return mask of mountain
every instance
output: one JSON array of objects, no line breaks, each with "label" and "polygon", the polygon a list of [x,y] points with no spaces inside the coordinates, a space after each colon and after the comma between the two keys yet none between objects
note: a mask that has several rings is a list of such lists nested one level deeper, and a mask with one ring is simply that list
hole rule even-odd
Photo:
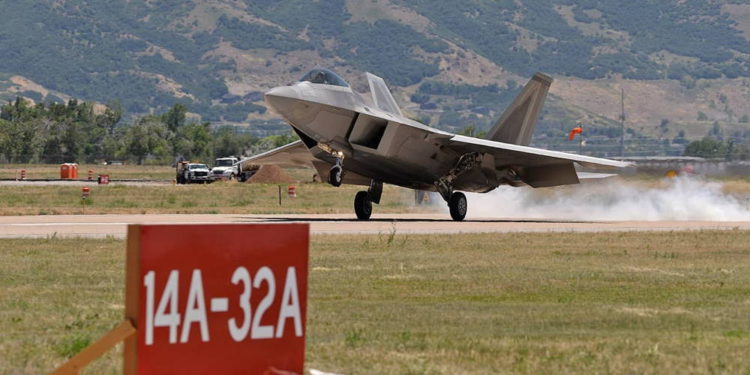
[{"label": "mountain", "polygon": [[556,79],[535,141],[560,137],[577,119],[592,126],[594,136],[613,137],[619,134],[620,94],[624,88],[629,135],[657,139],[700,138],[717,122],[725,134],[745,138],[750,110],[745,104],[750,95],[750,4],[737,0],[648,0],[633,2],[618,0],[458,0],[163,0],[38,0],[26,2],[4,2],[0,32],[0,100],[20,94],[38,101],[62,101],[72,97],[103,103],[120,101],[128,113],[149,113],[182,102],[205,121],[248,124],[257,129],[273,129],[279,118],[267,112],[260,93],[270,87],[295,81],[313,66],[330,67],[346,78],[359,91],[368,92],[363,72],[370,71],[385,78],[408,113],[436,126],[455,130],[470,125],[484,130],[536,70],[546,72]]}]

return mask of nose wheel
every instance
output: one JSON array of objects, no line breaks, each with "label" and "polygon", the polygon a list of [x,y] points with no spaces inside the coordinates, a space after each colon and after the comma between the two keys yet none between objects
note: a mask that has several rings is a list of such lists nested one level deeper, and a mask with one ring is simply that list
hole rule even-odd
[{"label": "nose wheel", "polygon": [[466,198],[464,194],[460,192],[455,192],[451,194],[448,204],[451,216],[454,221],[461,221],[465,218],[467,211],[467,207],[468,207]]},{"label": "nose wheel", "polygon": [[330,170],[329,175],[329,182],[332,186],[337,187],[341,186],[342,182],[342,177],[343,171],[342,167],[338,165],[334,165]]}]

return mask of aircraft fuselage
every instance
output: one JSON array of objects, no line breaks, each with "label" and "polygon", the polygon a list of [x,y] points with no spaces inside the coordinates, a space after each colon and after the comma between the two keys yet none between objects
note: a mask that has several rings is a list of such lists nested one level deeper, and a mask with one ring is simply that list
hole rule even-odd
[{"label": "aircraft fuselage", "polygon": [[[335,159],[328,151],[332,150],[344,153],[344,170],[365,178],[359,180],[351,179],[347,183],[369,184],[371,180],[422,190],[435,190],[434,182],[454,165],[460,155],[427,138],[422,128],[428,128],[421,123],[377,109],[366,103],[363,98],[348,87],[312,83],[303,81],[290,86],[275,87],[266,93],[266,102],[278,113],[299,133],[315,141],[318,147],[311,147],[311,151],[316,158],[332,165]],[[497,184],[463,184],[458,180],[455,187],[460,190],[485,192],[494,188]],[[431,128],[430,132],[452,136]]]}]

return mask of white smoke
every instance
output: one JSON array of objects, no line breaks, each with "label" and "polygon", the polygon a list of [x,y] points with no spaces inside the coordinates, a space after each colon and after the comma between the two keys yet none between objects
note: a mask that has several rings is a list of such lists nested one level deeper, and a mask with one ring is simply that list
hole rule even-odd
[{"label": "white smoke", "polygon": [[644,220],[648,221],[669,220],[734,221],[750,220],[750,212],[747,201],[742,201],[722,191],[723,184],[695,178],[681,177],[660,182],[657,186],[648,187],[641,184],[614,179],[595,183],[548,189],[517,188],[503,186],[487,194],[467,193],[468,207],[468,217],[473,218],[545,219],[592,220]]}]

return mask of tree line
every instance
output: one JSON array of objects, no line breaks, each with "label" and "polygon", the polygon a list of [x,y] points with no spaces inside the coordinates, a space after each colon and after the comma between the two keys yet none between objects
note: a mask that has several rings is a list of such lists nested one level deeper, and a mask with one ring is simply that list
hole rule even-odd
[{"label": "tree line", "polygon": [[130,122],[123,121],[123,108],[118,102],[109,103],[103,110],[95,108],[94,104],[71,99],[66,103],[32,103],[18,96],[16,99],[0,107],[0,162],[13,163],[61,163],[65,162],[94,163],[123,161],[140,164],[169,164],[178,159],[209,161],[215,157],[255,153],[283,145],[297,138],[292,134],[258,138],[230,127],[213,128],[208,122],[194,122],[187,119],[187,107],[181,104],[175,104],[165,113],[136,117]]}]

